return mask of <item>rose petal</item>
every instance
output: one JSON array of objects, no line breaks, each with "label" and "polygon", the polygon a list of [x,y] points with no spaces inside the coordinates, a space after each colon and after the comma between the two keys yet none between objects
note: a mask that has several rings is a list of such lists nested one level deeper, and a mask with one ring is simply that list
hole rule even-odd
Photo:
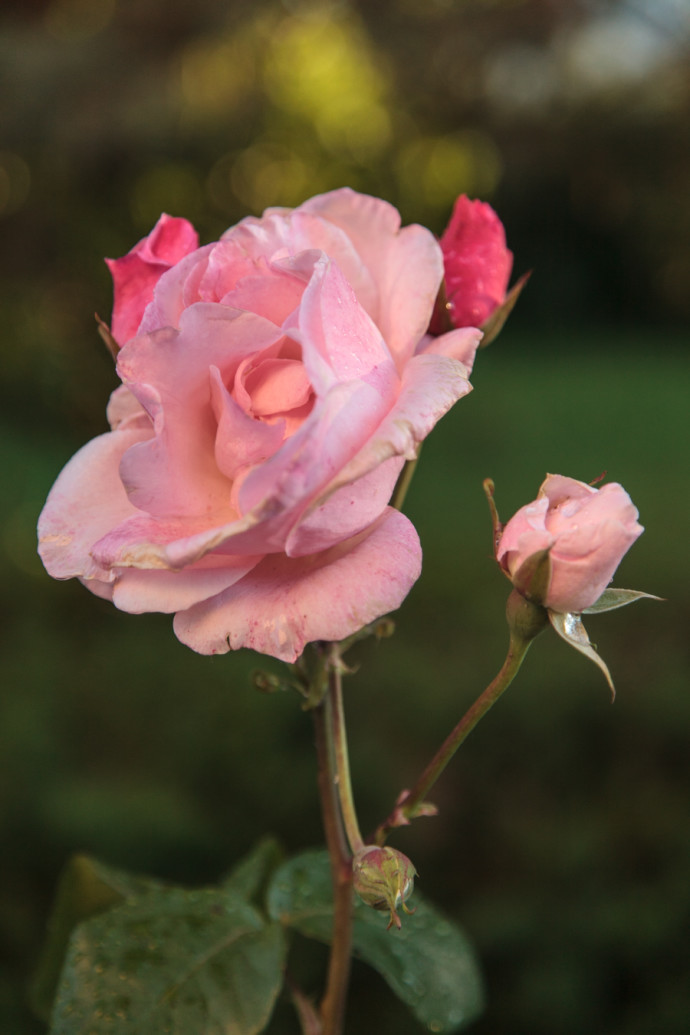
[{"label": "rose petal", "polygon": [[355,482],[341,487],[309,510],[292,529],[286,541],[285,550],[288,556],[297,557],[327,549],[342,540],[358,533],[376,519],[385,508],[391,497],[398,477],[405,461],[402,457],[392,457]]},{"label": "rose petal", "polygon": [[430,232],[421,226],[413,225],[400,229],[400,216],[395,208],[381,199],[357,193],[347,187],[311,198],[299,211],[317,213],[345,231],[356,248],[378,289],[376,310],[369,309],[400,369],[414,351],[417,344],[428,328],[438,290],[443,276],[443,256],[438,243]]},{"label": "rose petal", "polygon": [[295,661],[308,642],[315,640],[340,640],[382,615],[398,607],[419,575],[421,568],[421,551],[415,530],[404,514],[388,509],[370,530],[325,552],[298,559],[277,555],[269,555],[248,575],[227,591],[176,615],[174,623],[175,633],[182,642],[201,654],[214,654],[247,647],[289,662]]},{"label": "rose petal", "polygon": [[210,366],[217,366],[227,384],[242,359],[275,343],[282,335],[276,326],[254,314],[244,313],[210,303],[198,303],[185,310],[180,320],[180,332],[169,329],[133,339],[118,355],[118,373],[155,419],[156,437],[131,450],[123,457],[121,474],[133,504],[149,513],[163,517],[173,514],[179,516],[205,515],[210,526],[230,519],[230,485],[215,462],[216,423],[211,400]]},{"label": "rose petal", "polygon": [[53,577],[63,579],[78,576],[86,580],[97,579],[111,582],[113,575],[90,555],[93,544],[115,526],[139,513],[131,504],[119,478],[119,465],[123,452],[151,433],[135,428],[104,434],[90,441],[74,456],[62,471],[51,491],[38,523],[39,553],[46,568]]},{"label": "rose petal", "polygon": [[[466,367],[458,361],[444,355],[422,354],[412,358],[403,370],[401,390],[396,403],[356,456],[337,473],[326,491],[330,493],[342,486],[362,477],[391,456],[401,456],[409,460],[415,459],[418,446],[457,400],[471,391],[472,387],[468,380]],[[479,341],[480,332],[474,332]]]},{"label": "rose petal", "polygon": [[113,589],[113,602],[119,609],[132,613],[158,612],[169,613],[188,608],[201,601],[214,596],[233,585],[255,566],[262,558],[256,557],[217,558],[218,566],[209,568],[189,568],[178,572],[159,570],[128,569],[119,573]]}]

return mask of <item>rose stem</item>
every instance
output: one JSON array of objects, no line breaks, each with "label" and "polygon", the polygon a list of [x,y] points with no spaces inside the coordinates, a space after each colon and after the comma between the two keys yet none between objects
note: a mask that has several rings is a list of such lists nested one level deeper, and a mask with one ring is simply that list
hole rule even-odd
[{"label": "rose stem", "polygon": [[345,837],[338,800],[339,783],[336,758],[337,754],[333,726],[333,695],[340,689],[341,677],[339,666],[330,664],[328,686],[323,701],[313,710],[314,716],[318,769],[318,782],[326,842],[330,858],[334,900],[333,931],[326,986],[320,1009],[324,1035],[340,1035],[343,1027],[351,959],[352,939],[352,870],[351,857]]},{"label": "rose stem", "polygon": [[334,642],[331,646],[329,661],[329,692],[326,699],[326,721],[331,733],[335,766],[334,778],[338,793],[342,818],[350,848],[353,854],[360,850],[364,845],[356,814],[351,783],[342,689],[342,666],[338,644]]},{"label": "rose stem", "polygon": [[403,802],[392,811],[387,818],[377,829],[375,836],[376,843],[383,844],[389,832],[403,821],[413,818],[417,809],[467,736],[509,686],[520,668],[531,642],[511,632],[508,652],[500,671],[464,715],[442,744],[426,767],[414,786],[405,796]]}]

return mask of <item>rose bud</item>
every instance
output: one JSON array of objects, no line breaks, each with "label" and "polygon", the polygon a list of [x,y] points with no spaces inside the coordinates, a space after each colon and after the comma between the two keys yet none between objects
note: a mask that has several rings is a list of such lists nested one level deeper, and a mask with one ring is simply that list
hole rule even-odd
[{"label": "rose bud", "polygon": [[444,323],[457,328],[471,326],[481,328],[498,308],[505,302],[508,282],[512,268],[513,254],[506,246],[506,235],[501,221],[489,204],[478,200],[472,201],[465,194],[457,198],[449,224],[440,239],[444,262],[445,284],[445,298],[442,303],[445,313],[436,311],[431,333],[441,333]]},{"label": "rose bud", "polygon": [[163,274],[178,263],[182,258],[198,248],[198,236],[193,226],[185,219],[162,214],[152,231],[123,257],[105,260],[113,278],[115,300],[113,309],[111,332],[114,339],[121,346],[136,334],[147,306],[152,297],[155,286]]},{"label": "rose bud", "polygon": [[[624,489],[619,484],[609,483],[598,489],[579,481],[559,475],[548,475],[541,487],[536,500],[520,509],[504,528],[497,547],[496,559],[516,587],[534,602],[558,613],[579,613],[591,607],[602,595],[624,555],[643,530],[637,521],[638,513]],[[545,550],[549,554],[545,579],[543,562]]]},{"label": "rose bud", "polygon": [[365,903],[375,909],[383,911],[390,910],[389,930],[391,926],[401,927],[401,922],[396,910],[401,907],[407,913],[412,913],[404,904],[413,891],[416,870],[411,861],[402,853],[389,847],[381,847],[374,845],[367,845],[355,854],[353,861],[353,882],[355,890]]}]

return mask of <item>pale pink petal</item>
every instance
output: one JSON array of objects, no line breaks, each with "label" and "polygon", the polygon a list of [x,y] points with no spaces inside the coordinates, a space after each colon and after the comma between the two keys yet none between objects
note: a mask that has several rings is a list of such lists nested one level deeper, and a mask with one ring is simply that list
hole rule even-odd
[{"label": "pale pink petal", "polygon": [[237,366],[244,358],[273,344],[283,336],[276,326],[254,314],[242,313],[214,303],[198,303],[185,310],[181,318],[179,332],[169,329],[133,339],[118,355],[118,371],[123,380],[153,416],[156,427],[156,438],[129,451],[123,458],[121,472],[132,502],[141,509],[158,516],[176,515],[181,516],[205,515],[208,523],[217,525],[230,518],[230,485],[215,462],[215,444],[217,427],[212,405],[210,367],[218,367],[226,384],[233,378]]},{"label": "pale pink petal", "polygon": [[162,274],[156,284],[151,301],[145,309],[138,332],[141,335],[152,333],[163,327],[179,327],[182,313],[187,306],[203,300],[200,293],[199,286],[204,276],[215,245],[210,244],[200,248],[183,258],[174,266]]},{"label": "pale pink petal", "polygon": [[248,217],[224,233],[222,240],[231,240],[256,259],[263,257],[273,264],[279,262],[288,269],[290,260],[299,259],[300,253],[318,251],[328,256],[336,262],[359,299],[360,303],[373,319],[378,309],[378,289],[370,273],[346,232],[331,222],[309,211],[306,206],[295,209],[268,209],[260,219]]},{"label": "pale pink petal", "polygon": [[220,373],[216,367],[211,367],[212,404],[217,424],[215,443],[215,459],[220,471],[230,479],[234,479],[242,468],[262,462],[275,453],[284,440],[285,421],[269,424],[252,418],[237,404],[223,384]]},{"label": "pale pink petal", "polygon": [[274,501],[272,506],[281,510],[299,508],[293,515],[294,522],[317,495],[325,489],[336,475],[362,448],[380,422],[386,410],[376,389],[362,382],[355,381],[334,386],[325,398],[317,401],[308,418],[272,457],[249,473],[239,492],[240,511],[244,516],[258,509],[265,510],[270,499]]},{"label": "pale pink petal", "polygon": [[179,571],[127,569],[119,573],[113,588],[112,600],[119,609],[132,613],[158,612],[169,613],[188,608],[219,593],[233,585],[255,566],[262,557],[219,558],[219,566],[208,568],[191,568]]},{"label": "pale pink petal", "polygon": [[302,345],[303,361],[311,382],[317,394],[323,394],[336,382],[362,380],[376,387],[383,400],[390,399],[399,383],[394,363],[379,330],[367,314],[338,266],[324,256],[315,266],[313,275],[304,293],[300,309],[285,324],[285,330]]},{"label": "pale pink petal", "polygon": [[239,309],[245,309],[260,314],[280,326],[299,305],[305,286],[304,280],[280,269],[273,269],[260,275],[246,276],[231,290],[220,298],[223,303]]},{"label": "pale pink petal", "polygon": [[356,534],[373,522],[385,508],[391,497],[398,477],[405,461],[400,457],[392,457],[355,482],[343,486],[312,507],[291,531],[284,548],[288,556],[297,557],[327,549],[341,541]]},{"label": "pale pink petal", "polygon": [[417,351],[426,355],[444,355],[449,356],[463,363],[467,369],[468,375],[472,372],[475,356],[483,335],[481,331],[472,327],[463,327],[438,336],[427,336],[421,341]]},{"label": "pale pink petal", "polygon": [[368,310],[379,327],[399,367],[412,355],[419,340],[428,328],[437,294],[443,275],[443,259],[439,244],[427,229],[414,225],[400,229],[400,216],[395,208],[383,200],[344,188],[310,199],[300,210],[316,213],[340,227],[346,232],[379,289],[376,311]]},{"label": "pale pink petal", "polygon": [[524,559],[535,553],[553,546],[554,538],[546,529],[545,520],[548,507],[548,499],[542,498],[521,508],[506,525],[500,538],[496,553],[496,559],[508,573],[514,575]]},{"label": "pale pink petal", "polygon": [[201,654],[214,654],[247,647],[289,662],[295,661],[307,643],[316,640],[340,640],[382,615],[399,607],[421,571],[421,551],[415,530],[407,518],[397,511],[387,510],[373,528],[323,553],[297,559],[271,554],[232,588],[175,616],[174,631],[182,642]]},{"label": "pale pink petal", "polygon": [[135,426],[152,430],[152,420],[127,387],[121,385],[112,392],[106,411],[108,421],[112,430],[123,430]]},{"label": "pale pink petal", "polygon": [[78,576],[86,580],[97,579],[108,581],[114,577],[91,556],[92,545],[114,526],[139,513],[131,504],[119,478],[119,465],[123,452],[147,434],[139,428],[106,433],[90,441],[66,465],[52,489],[38,521],[39,553],[47,570],[53,577],[63,579]]},{"label": "pale pink petal", "polygon": [[403,372],[401,389],[397,401],[357,455],[337,473],[327,491],[331,492],[362,477],[390,457],[401,456],[409,460],[415,459],[418,446],[430,432],[442,416],[462,397],[472,390],[465,365],[444,355],[422,354],[411,358]]}]

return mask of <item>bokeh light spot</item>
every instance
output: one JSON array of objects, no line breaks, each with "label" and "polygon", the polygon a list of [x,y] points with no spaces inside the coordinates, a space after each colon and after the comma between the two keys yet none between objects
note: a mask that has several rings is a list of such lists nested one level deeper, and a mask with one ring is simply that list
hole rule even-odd
[{"label": "bokeh light spot", "polygon": [[397,172],[402,196],[408,200],[414,199],[430,210],[441,210],[451,204],[461,192],[474,196],[488,196],[495,190],[501,176],[502,162],[497,146],[489,136],[481,131],[467,130],[458,133],[436,137],[419,137],[403,148],[397,161]]},{"label": "bokeh light spot", "polygon": [[377,57],[363,28],[352,12],[345,12],[336,17],[329,6],[328,17],[304,19],[286,18],[271,39],[264,70],[266,91],[276,107],[313,125],[323,145],[333,152],[341,151],[359,158],[358,152],[377,153],[387,147],[391,134],[390,118],[386,104],[389,82],[384,63]]}]

